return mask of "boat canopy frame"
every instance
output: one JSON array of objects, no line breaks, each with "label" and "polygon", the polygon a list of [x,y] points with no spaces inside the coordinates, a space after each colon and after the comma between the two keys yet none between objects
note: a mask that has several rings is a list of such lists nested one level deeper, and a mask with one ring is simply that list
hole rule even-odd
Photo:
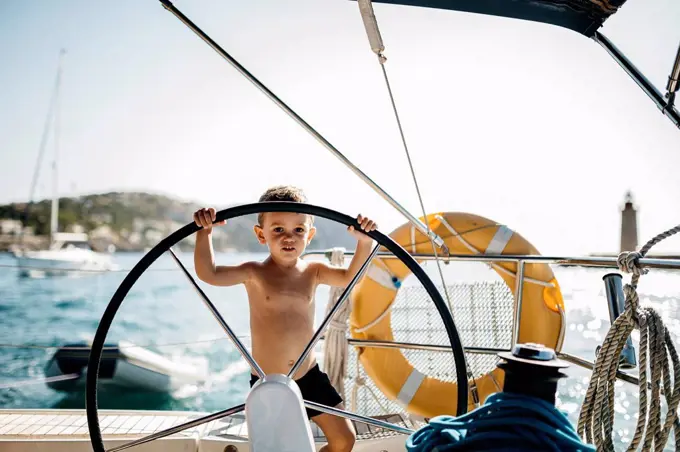
[{"label": "boat canopy frame", "polygon": [[[622,7],[627,0],[596,1],[592,0],[372,0],[373,3],[378,3],[449,10],[531,21],[566,28],[592,39],[604,48],[607,52],[650,98],[660,110],[676,127],[680,128],[680,113],[675,106],[675,98],[680,86],[680,43],[669,75],[665,94],[661,93],[633,63],[621,52],[609,38],[599,31],[606,21]],[[351,0],[361,2],[371,2],[371,0]]]}]

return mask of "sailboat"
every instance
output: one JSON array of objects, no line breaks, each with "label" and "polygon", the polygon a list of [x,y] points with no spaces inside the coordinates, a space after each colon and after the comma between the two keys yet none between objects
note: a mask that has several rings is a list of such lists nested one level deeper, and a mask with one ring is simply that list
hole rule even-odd
[{"label": "sailboat", "polygon": [[96,251],[91,247],[88,234],[80,232],[59,232],[58,228],[59,206],[58,181],[60,92],[62,76],[62,64],[66,52],[63,48],[59,54],[59,60],[55,84],[40,147],[38,161],[34,175],[31,191],[31,200],[35,190],[36,182],[51,126],[54,125],[54,152],[52,164],[52,175],[53,189],[50,213],[49,244],[46,249],[36,250],[13,249],[13,253],[16,258],[20,276],[44,276],[79,275],[85,272],[97,272],[111,270],[115,268],[110,255]]},{"label": "sailboat", "polygon": [[96,251],[90,246],[88,234],[82,233],[52,232],[49,249],[40,250],[14,251],[20,276],[36,277],[47,276],[82,275],[113,270],[117,267],[113,262],[110,255]]},{"label": "sailboat", "polygon": [[[680,365],[673,344],[659,331],[648,330],[639,316],[653,314],[637,306],[636,284],[647,268],[680,269],[679,260],[645,258],[645,254],[657,242],[680,231],[680,226],[662,232],[640,249],[615,258],[542,256],[519,234],[483,217],[449,212],[425,213],[416,219],[167,0],[160,3],[201,38],[409,220],[387,236],[375,230],[369,234],[378,244],[350,284],[330,301],[326,317],[291,371],[310,353],[330,325],[334,328],[322,340],[331,342],[331,336],[356,349],[366,376],[377,384],[380,400],[398,403],[404,412],[384,415],[364,415],[303,400],[287,375],[267,375],[251,390],[243,403],[215,413],[118,411],[97,409],[97,386],[105,337],[123,300],[140,277],[160,256],[170,255],[252,369],[261,374],[259,366],[171,248],[199,229],[192,222],[162,240],[139,261],[120,285],[101,318],[88,363],[86,410],[0,410],[0,448],[13,452],[36,451],[106,451],[133,450],[254,452],[285,451],[306,452],[320,449],[325,443],[318,430],[303,421],[304,407],[351,419],[358,433],[354,451],[430,451],[447,449],[413,447],[417,437],[437,434],[438,428],[447,428],[449,441],[464,440],[467,434],[474,434],[474,415],[504,411],[489,405],[489,400],[501,403],[506,390],[517,389],[519,381],[508,378],[520,363],[541,366],[552,384],[564,376],[558,374],[565,361],[593,371],[578,427],[580,440],[564,424],[544,432],[572,442],[570,450],[612,450],[611,442],[614,383],[616,379],[637,385],[646,396],[650,385],[651,421],[660,419],[661,379],[669,405],[664,426],[647,424],[646,411],[639,416],[634,443],[660,449],[677,419],[680,380],[670,378],[667,354],[671,355],[675,376],[680,375]],[[453,260],[486,262],[491,265],[511,291],[509,344],[503,348],[465,347],[459,333],[460,317],[453,318],[442,293],[419,265],[426,260],[442,261]],[[444,8],[542,22],[570,29],[598,42],[646,92],[667,118],[680,127],[680,116],[673,103],[680,79],[680,49],[673,65],[666,96],[661,95],[604,35],[596,31],[624,2],[528,0],[466,1],[384,0],[388,3]],[[557,281],[547,265],[551,263],[613,268],[634,273],[630,285],[623,286],[620,275],[607,275],[606,295],[612,326],[594,362],[561,351],[564,339],[564,304]],[[395,341],[390,335],[391,302],[407,274],[416,275],[443,322],[447,345]],[[266,211],[292,211],[324,217],[351,226],[355,219],[319,206],[278,202],[237,206],[218,212],[215,222]],[[403,350],[438,351],[455,360],[454,379],[446,382],[405,366]],[[382,61],[383,48],[370,0],[358,1],[372,49]],[[481,376],[472,372],[466,356],[473,354],[498,356],[504,362]],[[522,428],[531,428],[537,419],[513,418],[514,436],[498,436],[498,446],[520,446]],[[647,340],[641,342],[639,361],[626,341],[635,325],[659,352],[649,357]],[[343,321],[350,324],[347,338],[338,326],[344,304],[351,297],[353,306]],[[333,249],[329,258],[341,261],[345,254]],[[639,365],[640,378],[625,371]],[[647,382],[647,365],[651,365],[654,381]],[[502,424],[495,417],[493,424],[501,432]],[[390,350],[379,355],[373,350]]]}]

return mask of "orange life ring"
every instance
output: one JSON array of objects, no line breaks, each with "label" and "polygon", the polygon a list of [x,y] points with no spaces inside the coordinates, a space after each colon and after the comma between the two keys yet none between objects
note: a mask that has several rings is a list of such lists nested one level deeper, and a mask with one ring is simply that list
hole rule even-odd
[{"label": "orange life ring", "polygon": [[[457,401],[457,383],[440,380],[423,374],[414,368],[397,348],[358,347],[359,358],[367,374],[387,397],[403,406],[408,412],[426,417],[455,413]],[[394,341],[391,326],[390,308],[397,296],[398,286],[392,283],[403,280],[411,273],[400,260],[375,258],[368,272],[353,292],[350,322],[351,336],[356,339],[386,341]],[[560,288],[551,268],[545,263],[525,263],[519,338],[520,343],[539,343],[557,350],[561,350],[565,326],[564,304]],[[427,221],[430,229],[443,239],[452,254],[539,255],[538,251],[522,236],[504,226],[483,217],[467,213],[449,212],[427,215]],[[391,233],[390,237],[411,253],[432,254],[432,245],[427,237],[407,222]],[[488,395],[503,389],[503,370],[497,369],[474,379],[481,403]],[[515,295],[515,275],[518,264],[514,262],[494,262],[492,267]],[[471,394],[468,398],[468,409],[475,408]]]}]

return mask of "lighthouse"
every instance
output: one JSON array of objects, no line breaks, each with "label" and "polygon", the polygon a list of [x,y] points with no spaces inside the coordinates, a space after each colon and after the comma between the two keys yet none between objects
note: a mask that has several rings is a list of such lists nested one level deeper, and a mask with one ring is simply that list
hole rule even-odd
[{"label": "lighthouse", "polygon": [[637,212],[633,204],[632,195],[630,191],[626,193],[626,194],[624,207],[621,214],[621,233],[620,252],[627,251],[636,251],[638,244],[637,217]]}]

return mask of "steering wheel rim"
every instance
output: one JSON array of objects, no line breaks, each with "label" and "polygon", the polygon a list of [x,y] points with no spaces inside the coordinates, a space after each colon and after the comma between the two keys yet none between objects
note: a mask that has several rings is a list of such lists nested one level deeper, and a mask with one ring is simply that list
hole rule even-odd
[{"label": "steering wheel rim", "polygon": [[[87,369],[86,392],[86,410],[89,434],[94,452],[105,452],[98,416],[97,399],[97,385],[100,363],[105,340],[115,316],[122,303],[132,287],[143,273],[161,256],[177,243],[200,230],[201,227],[191,222],[166,237],[144,255],[126,276],[112,297],[99,323],[91,348]],[[467,410],[468,391],[467,370],[464,349],[454,321],[441,295],[431,280],[413,257],[408,254],[405,249],[377,230],[368,232],[358,230],[374,239],[377,243],[391,252],[409,268],[414,276],[421,282],[435,305],[444,324],[454,356],[458,385],[457,416],[464,414]],[[307,214],[324,218],[349,226],[356,225],[356,219],[336,211],[311,204],[281,201],[274,201],[239,205],[216,212],[216,222],[227,220],[237,217],[264,212],[290,212]]]}]

